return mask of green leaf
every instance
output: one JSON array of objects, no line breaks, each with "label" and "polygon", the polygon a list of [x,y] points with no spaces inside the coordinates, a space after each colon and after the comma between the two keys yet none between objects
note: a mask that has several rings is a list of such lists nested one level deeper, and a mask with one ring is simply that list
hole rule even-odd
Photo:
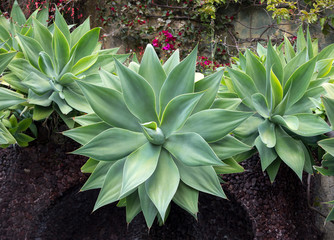
[{"label": "green leaf", "polygon": [[258,128],[260,137],[262,142],[269,148],[273,148],[276,144],[275,125],[267,119],[261,124],[260,124]]},{"label": "green leaf", "polygon": [[204,91],[203,95],[197,104],[192,114],[196,113],[203,110],[210,108],[214,101],[218,91],[220,83],[224,73],[223,71],[219,71],[206,77],[200,80],[195,83],[195,92],[200,92]]},{"label": "green leaf", "polygon": [[196,48],[180,63],[172,69],[164,83],[161,89],[160,96],[160,114],[161,114],[170,100],[179,95],[187,93],[192,93],[194,90],[194,85],[195,73],[197,53],[197,45]]},{"label": "green leaf", "polygon": [[81,59],[84,57],[91,55],[94,51],[98,42],[100,32],[100,28],[94,28],[81,37],[78,41],[72,48],[71,52],[71,56],[74,55],[74,63],[76,63]]},{"label": "green leaf", "polygon": [[25,36],[19,34],[18,33],[16,38],[20,44],[21,47],[25,57],[36,69],[39,69],[38,63],[39,53],[43,50],[41,46],[35,39]]},{"label": "green leaf", "polygon": [[272,101],[271,106],[273,110],[282,100],[283,98],[283,89],[281,84],[279,80],[274,73],[273,70],[271,70],[270,77],[271,88],[272,98],[271,97]]},{"label": "green leaf", "polygon": [[59,92],[54,92],[50,95],[49,99],[56,103],[60,110],[62,114],[66,115],[73,110],[67,103],[65,100],[60,97]]},{"label": "green leaf", "polygon": [[126,197],[125,196],[134,189],[135,189],[144,182],[149,179],[156,169],[161,150],[161,146],[156,146],[150,143],[146,143],[128,156],[125,163],[123,171],[123,178],[121,191],[120,198]]},{"label": "green leaf", "polygon": [[284,94],[289,94],[289,98],[288,102],[287,107],[288,108],[298,101],[298,100],[302,98],[308,88],[310,82],[314,71],[316,60],[316,58],[313,58],[313,59],[304,64],[295,71],[288,80],[284,88]]},{"label": "green leaf", "polygon": [[164,62],[163,68],[167,76],[168,75],[170,74],[170,73],[174,68],[175,67],[180,63],[180,56],[179,51],[178,49],[173,52],[173,53],[165,63]]},{"label": "green leaf", "polygon": [[59,11],[57,7],[56,10],[55,17],[54,26],[58,26],[59,29],[62,33],[66,39],[69,44],[71,42],[71,38],[69,28],[65,20]]},{"label": "green leaf", "polygon": [[80,88],[75,84],[77,83],[72,83],[72,84],[65,86],[64,85],[63,92],[62,92],[65,98],[66,103],[73,108],[81,112],[88,113],[92,113],[93,111],[80,90]]},{"label": "green leaf", "polygon": [[160,128],[161,128],[166,138],[167,138],[174,132],[182,127],[192,112],[198,102],[203,95],[202,93],[192,93],[180,95],[171,100],[167,105],[163,113],[161,120],[161,124]]},{"label": "green leaf", "polygon": [[156,99],[156,109],[158,113],[159,111],[159,96],[161,88],[166,78],[166,74],[153,47],[152,45],[148,44],[143,55],[138,73],[150,84],[154,91]]},{"label": "green leaf", "polygon": [[[327,153],[323,156],[322,166],[314,166],[315,169],[323,175],[328,176],[334,176],[334,158],[331,154]],[[331,149],[334,145],[333,138],[332,139],[328,139],[328,143],[326,143],[327,145],[330,141],[330,147]],[[319,143],[320,144],[322,141],[319,142]],[[333,151],[332,149],[331,151]]]},{"label": "green leaf", "polygon": [[50,56],[45,52],[40,52],[39,55],[38,63],[40,71],[49,77],[51,77],[51,78],[56,76],[56,73],[55,73],[53,64]]},{"label": "green leaf", "polygon": [[[330,211],[328,215],[325,220],[327,222],[334,220],[334,206]],[[332,202],[329,202],[333,204],[333,200]]]},{"label": "green leaf", "polygon": [[291,130],[295,133],[302,136],[309,137],[310,137],[326,133],[331,131],[331,129],[325,121],[319,116],[313,114],[309,114],[305,113],[306,114],[299,114],[293,115],[298,118],[299,122],[299,126],[297,130]]},{"label": "green leaf", "polygon": [[327,117],[333,129],[334,125],[334,99],[326,97],[327,96],[323,96],[322,99],[322,101],[325,107]]},{"label": "green leaf", "polygon": [[281,164],[281,160],[279,158],[275,160],[271,165],[266,168],[266,170],[269,176],[271,183],[273,183],[276,177],[279,170],[280,164]]},{"label": "green leaf", "polygon": [[238,126],[233,132],[235,135],[245,137],[249,136],[254,133],[256,132],[257,134],[258,130],[258,126],[264,121],[264,119],[259,117],[251,116]]},{"label": "green leaf", "polygon": [[185,124],[180,131],[184,133],[189,132],[193,132],[197,133],[202,137],[208,142],[213,142],[217,141],[221,139],[231,132],[254,113],[237,111],[218,109],[209,109],[197,113],[189,117]]},{"label": "green leaf", "polygon": [[322,50],[318,55],[317,57],[318,61],[324,59],[332,58],[334,53],[334,44],[332,44],[328,46],[323,49]]},{"label": "green leaf", "polygon": [[[33,67],[27,60],[23,59],[16,59],[14,58],[10,63],[8,66],[8,67],[12,73],[13,73],[21,80],[25,79],[29,74],[33,72],[37,74],[40,74],[40,71]],[[38,59],[38,55],[36,60],[37,61]]]},{"label": "green leaf", "polygon": [[34,93],[31,89],[29,89],[28,96],[28,102],[29,104],[33,104],[45,107],[51,106],[49,105],[53,102],[51,101],[53,100],[49,99],[52,93],[52,91],[46,93],[42,95],[38,95]]},{"label": "green leaf", "polygon": [[8,89],[0,87],[0,111],[9,107],[22,103],[26,101],[21,94],[14,92]]},{"label": "green leaf", "polygon": [[125,103],[132,114],[136,116],[143,123],[152,121],[159,122],[156,111],[155,96],[154,91],[149,83],[142,77],[136,73],[124,66],[119,61],[115,59],[117,71],[117,73],[120,78]]},{"label": "green leaf", "polygon": [[232,110],[236,110],[241,103],[243,101],[239,98],[216,98],[213,103],[211,107],[211,109],[221,109]]},{"label": "green leaf", "polygon": [[255,109],[261,116],[265,118],[269,118],[270,114],[270,112],[267,100],[266,99],[261,93],[255,93],[257,94],[253,94],[251,98],[253,102],[253,105]]},{"label": "green leaf", "polygon": [[[94,208],[93,212],[94,211],[101,207],[119,200],[119,196],[121,188],[122,182],[123,169],[125,161],[125,159],[123,159],[115,162],[109,169],[109,170],[106,175],[101,174],[97,175],[98,177],[105,176],[103,185],[97,199]],[[97,170],[98,169],[95,169],[93,173]],[[101,169],[101,171],[103,170],[103,173],[105,170]]]},{"label": "green leaf", "polygon": [[51,57],[53,57],[52,44],[52,35],[50,31],[49,31],[47,27],[37,20],[37,19],[34,18],[32,19],[34,27],[33,29],[34,31],[34,39],[37,40],[45,52]]},{"label": "green leaf", "polygon": [[147,181],[145,185],[146,191],[152,202],[153,202],[162,218],[164,220],[166,213],[167,209],[171,201],[175,194],[179,184],[180,178],[179,172],[177,167],[169,153],[163,150],[160,155],[156,169],[151,177]]},{"label": "green leaf", "polygon": [[326,77],[332,68],[332,66],[334,59],[325,59],[317,61],[315,68],[316,72],[318,72],[317,78],[321,78]]},{"label": "green leaf", "polygon": [[90,55],[82,58],[78,60],[74,66],[72,67],[71,71],[74,75],[78,75],[84,72],[90,68],[90,67],[94,65],[94,64],[97,60],[98,56],[97,54],[93,55]]},{"label": "green leaf", "polygon": [[177,159],[183,163],[189,166],[217,165],[217,166],[221,165],[224,166],[224,164],[217,156],[206,141],[197,133],[181,133],[179,134],[174,134],[169,137],[166,141],[163,147],[167,150]]},{"label": "green leaf", "polygon": [[83,145],[87,144],[90,141],[95,137],[104,131],[108,129],[110,129],[110,125],[107,124],[103,122],[99,122],[101,123],[97,123],[80,127],[79,127],[63,132],[64,135],[74,140]]},{"label": "green leaf", "polygon": [[283,72],[284,70],[284,80],[282,85],[285,87],[286,83],[291,76],[296,70],[298,68],[303,64],[304,64],[306,60],[307,54],[306,47],[304,50],[297,55],[285,66]]},{"label": "green leaf", "polygon": [[90,17],[88,17],[83,23],[74,30],[71,34],[71,38],[70,47],[72,48],[80,39],[80,38],[90,30]]},{"label": "green leaf", "polygon": [[[97,166],[100,162],[100,161],[95,160],[91,158],[90,157],[87,161],[80,169],[82,173],[91,173],[95,170]],[[101,186],[102,188],[102,185]]]},{"label": "green leaf", "polygon": [[85,83],[78,80],[77,82],[86,98],[88,102],[94,111],[102,120],[111,125],[115,127],[123,128],[128,129],[134,131],[141,132],[141,128],[139,124],[137,119],[133,116],[124,103],[123,97],[121,93],[112,89],[102,87],[90,84]]},{"label": "green leaf", "polygon": [[6,52],[8,53],[4,53],[0,54],[0,74],[2,74],[5,69],[6,69],[8,65],[15,56],[17,52]]},{"label": "green leaf", "polygon": [[13,20],[13,21],[18,23],[20,25],[24,25],[26,21],[26,19],[24,14],[21,9],[16,0],[15,0],[13,6],[12,5],[12,10],[10,16]]},{"label": "green leaf", "polygon": [[306,40],[305,40],[302,26],[300,26],[297,32],[297,53],[301,52],[303,49],[307,47]]},{"label": "green leaf", "polygon": [[[266,64],[266,71],[267,75],[266,77],[267,81],[271,80],[270,79],[271,72],[271,68],[273,72],[277,77],[280,82],[283,82],[284,76],[283,67],[279,57],[277,53],[273,47],[271,43],[271,41],[269,41],[267,53]],[[267,90],[266,98],[268,99],[270,95],[271,88],[270,87],[269,82],[267,82],[266,88]]]},{"label": "green leaf", "polygon": [[214,166],[214,170],[215,170],[217,174],[228,174],[244,172],[244,168],[240,165],[238,163],[234,158],[227,158],[229,159],[224,159],[224,163],[228,164],[226,165],[228,166],[220,167]]},{"label": "green leaf", "polygon": [[45,107],[37,105],[35,105],[33,111],[33,120],[36,121],[42,120],[48,118],[51,114],[54,111],[52,107]]},{"label": "green leaf", "polygon": [[32,119],[31,118],[27,118],[22,120],[18,123],[17,131],[16,129],[17,132],[22,132],[27,130],[32,123]]},{"label": "green leaf", "polygon": [[70,51],[68,42],[66,39],[66,38],[59,28],[58,28],[56,24],[55,27],[52,41],[52,45],[54,54],[54,58],[57,65],[57,72],[60,73],[68,62],[70,58]]},{"label": "green leaf", "polygon": [[140,201],[141,208],[148,228],[152,228],[151,227],[158,212],[158,211],[153,203],[149,197],[146,191],[145,184],[141,184],[138,188],[138,192]]},{"label": "green leaf", "polygon": [[258,151],[260,156],[261,162],[262,171],[264,171],[277,159],[277,155],[274,149],[273,148],[269,148],[262,142],[260,137],[256,137],[258,138],[255,141],[255,145]]},{"label": "green leaf", "polygon": [[302,174],[304,166],[305,160],[304,153],[302,145],[303,144],[301,141],[297,140],[294,139],[287,134],[281,127],[277,127],[276,130],[276,143],[275,148],[276,152],[281,159],[295,172],[300,179],[302,179]]},{"label": "green leaf", "polygon": [[244,73],[238,70],[230,69],[228,69],[229,74],[233,82],[233,84],[234,88],[238,95],[248,107],[252,108],[253,106],[252,100],[251,97],[253,94],[258,93],[258,90],[253,81],[251,77]]},{"label": "green leaf", "polygon": [[128,224],[129,224],[138,213],[140,213],[141,209],[140,201],[137,190],[136,192],[134,192],[126,198],[126,220]]},{"label": "green leaf", "polygon": [[[116,162],[105,162],[93,160],[98,163],[97,164],[94,169],[92,173],[87,180],[83,186],[80,190],[81,191],[85,191],[95,189],[102,188],[107,174],[110,169],[115,163]],[[117,161],[119,162],[123,161],[121,160]],[[89,158],[88,162],[90,160]],[[85,166],[87,163],[84,165]]]},{"label": "green leaf", "polygon": [[[212,143],[210,145],[213,150],[221,160],[224,160],[232,157],[238,154],[240,154],[250,150],[252,146],[247,145],[230,135],[228,135],[222,139],[218,142]],[[222,167],[223,168],[226,166]]]},{"label": "green leaf", "polygon": [[216,196],[224,198],[226,198],[226,196],[221,187],[216,173],[213,167],[212,166],[190,167],[183,164],[179,161],[175,161],[179,171],[181,180],[187,185],[199,191],[207,193]]},{"label": "green leaf", "polygon": [[104,70],[102,68],[99,72],[100,77],[104,86],[118,91],[121,92],[122,92],[121,84],[120,81],[119,77]]},{"label": "green leaf", "polygon": [[47,26],[48,22],[47,22],[49,19],[49,9],[46,5],[46,7],[39,11],[36,17],[36,19],[44,25]]},{"label": "green leaf", "polygon": [[262,64],[253,53],[248,50],[246,52],[246,74],[251,77],[255,85],[258,89],[261,94],[265,95],[266,93],[266,71],[263,65]]},{"label": "green leaf", "polygon": [[283,117],[279,115],[276,115],[271,118],[272,122],[279,124],[290,129],[291,130],[297,130],[299,127],[299,121],[297,117],[295,116],[288,115],[284,116]]},{"label": "green leaf", "polygon": [[285,54],[287,62],[291,62],[289,61],[294,58],[296,54],[295,53],[294,49],[289,40],[285,35],[284,37],[284,44]]},{"label": "green leaf", "polygon": [[333,156],[334,156],[334,143],[333,138],[328,139],[322,140],[318,142],[318,145],[321,147],[327,152]]},{"label": "green leaf", "polygon": [[88,114],[80,116],[76,116],[74,119],[75,122],[82,126],[93,124],[100,122],[102,122],[102,120],[94,113],[90,114]]},{"label": "green leaf", "polygon": [[114,161],[125,157],[147,142],[146,137],[141,133],[137,133],[122,129],[116,128],[111,128],[101,133],[94,138],[86,144],[72,153],[87,156],[93,158],[97,160],[108,161]]},{"label": "green leaf", "polygon": [[178,188],[173,198],[173,201],[179,206],[191,214],[197,219],[198,207],[198,200],[199,192],[196,190],[188,186],[181,181],[180,182]]},{"label": "green leaf", "polygon": [[26,78],[22,81],[22,84],[36,93],[36,94],[41,95],[45,94],[46,93],[51,90],[52,90],[52,88],[47,78],[41,74],[38,75],[33,72]]}]

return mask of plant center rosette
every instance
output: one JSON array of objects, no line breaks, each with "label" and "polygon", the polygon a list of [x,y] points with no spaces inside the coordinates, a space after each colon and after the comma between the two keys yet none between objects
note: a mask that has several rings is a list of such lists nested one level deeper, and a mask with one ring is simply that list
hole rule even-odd
[{"label": "plant center rosette", "polygon": [[[114,81],[114,77],[109,75],[104,79],[105,87],[78,81],[78,84],[94,112],[75,119],[82,126],[63,133],[84,145],[72,153],[91,157],[83,167],[83,171],[92,173],[81,190],[101,188],[94,210],[112,202],[119,201],[118,206],[126,206],[127,223],[131,221],[141,210],[150,228],[156,216],[163,223],[166,219],[172,201],[196,217],[198,210],[198,199],[199,191],[226,198],[220,184],[216,169],[231,169],[230,165],[221,160],[209,144],[213,143],[218,150],[219,142],[224,142],[224,138],[234,138],[228,134],[232,131],[253,113],[219,109],[210,109],[217,93],[223,72],[218,72],[194,83],[197,48],[180,63],[178,50],[162,66],[152,46],[148,44],[140,64],[133,62],[127,67],[116,60],[116,68],[121,88]],[[236,154],[250,149],[250,147],[236,145],[232,154]]]}]

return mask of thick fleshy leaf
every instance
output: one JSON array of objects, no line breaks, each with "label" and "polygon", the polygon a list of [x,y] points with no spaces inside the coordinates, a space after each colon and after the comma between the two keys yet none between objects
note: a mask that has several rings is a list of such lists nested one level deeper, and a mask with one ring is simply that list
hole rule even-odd
[{"label": "thick fleshy leaf", "polygon": [[143,122],[148,122],[152,121],[159,122],[158,119],[155,106],[155,95],[153,90],[149,83],[142,77],[136,73],[126,67],[119,62],[115,59],[117,71],[118,76],[120,77],[122,88],[123,95],[125,103],[130,111],[134,115]]},{"label": "thick fleshy leaf", "polygon": [[248,145],[247,145],[230,135],[227,135],[227,136],[220,140],[220,141],[212,143],[210,145],[213,150],[221,160],[227,159],[232,157],[238,154],[248,151],[253,147]]},{"label": "thick fleshy leaf", "polygon": [[26,22],[26,20],[25,16],[23,12],[18,4],[19,3],[15,0],[13,5],[12,8],[10,16],[17,24],[22,25]]},{"label": "thick fleshy leaf", "polygon": [[54,54],[54,58],[57,65],[57,69],[58,73],[60,73],[68,62],[70,58],[70,51],[68,42],[66,38],[59,28],[58,28],[56,24],[55,27],[52,41],[52,45]]},{"label": "thick fleshy leaf", "polygon": [[18,53],[16,52],[8,52],[6,53],[1,53],[0,56],[0,74],[2,74],[5,69],[6,69],[8,65],[15,56]]},{"label": "thick fleshy leaf", "polygon": [[72,54],[74,55],[74,63],[76,63],[81,59],[84,57],[91,55],[95,49],[98,42],[100,32],[100,28],[95,28],[84,34],[72,48],[71,53]]},{"label": "thick fleshy leaf", "polygon": [[151,227],[158,212],[158,211],[153,203],[149,197],[146,191],[145,184],[141,184],[138,188],[138,192],[140,201],[141,209],[145,218],[146,223],[148,228],[152,228]]},{"label": "thick fleshy leaf", "polygon": [[289,39],[285,36],[284,37],[284,46],[285,54],[287,62],[288,62],[295,57],[296,54],[295,53],[293,46],[291,44]]},{"label": "thick fleshy leaf", "polygon": [[67,24],[65,20],[59,11],[57,7],[56,9],[55,18],[54,26],[58,26],[59,29],[63,34],[66,38],[67,42],[70,43],[71,38],[69,29]]},{"label": "thick fleshy leaf", "polygon": [[306,114],[299,114],[293,115],[298,118],[299,122],[299,126],[297,130],[291,130],[295,133],[302,136],[309,137],[318,135],[326,133],[331,131],[331,129],[325,121],[319,116],[313,114],[309,114],[305,113]]},{"label": "thick fleshy leaf", "polygon": [[327,117],[331,124],[332,128],[334,127],[334,99],[332,98],[328,98],[330,97],[323,96],[322,99],[322,101],[325,107]]},{"label": "thick fleshy leaf", "polygon": [[162,219],[165,219],[166,212],[169,205],[171,201],[175,194],[179,184],[180,179],[180,175],[177,167],[172,158],[168,152],[163,150],[160,155],[156,169],[151,177],[147,180],[145,185],[147,194],[156,207]]},{"label": "thick fleshy leaf", "polygon": [[[321,163],[322,164],[319,168],[319,166],[314,166],[315,169],[320,173],[325,176],[334,176],[334,158],[331,154],[327,153],[325,155],[324,153],[323,159]],[[328,147],[332,148],[334,147],[334,142],[333,138],[331,139],[326,139],[329,141],[325,144],[328,145],[329,142],[330,143],[330,146]],[[319,142],[319,143],[320,144],[322,141]],[[333,150],[334,149],[330,150],[333,151]],[[325,146],[327,147],[329,146]]]},{"label": "thick fleshy leaf", "polygon": [[94,85],[85,83],[78,80],[77,82],[91,107],[98,116],[107,123],[115,127],[123,128],[128,129],[134,131],[141,132],[141,128],[139,124],[137,119],[133,116],[124,103],[123,97],[121,93],[115,90]]},{"label": "thick fleshy leaf", "polygon": [[188,93],[192,93],[194,90],[194,84],[197,53],[197,46],[183,61],[176,66],[171,71],[168,75],[161,89],[160,96],[160,115],[168,103],[175,97],[182,94]]},{"label": "thick fleshy leaf", "polygon": [[230,69],[228,69],[229,74],[233,82],[233,85],[235,90],[238,94],[238,95],[248,107],[252,107],[253,106],[251,96],[256,93],[258,93],[258,90],[253,81],[251,77],[246,74],[245,73],[238,70]]},{"label": "thick fleshy leaf", "polygon": [[71,34],[71,40],[70,47],[72,48],[80,39],[80,38],[90,30],[90,17],[88,17],[83,23],[74,30]]},{"label": "thick fleshy leaf", "polygon": [[260,137],[262,142],[269,148],[273,148],[275,146],[276,142],[275,128],[275,124],[266,119],[262,124],[260,124],[258,128]]},{"label": "thick fleshy leaf", "polygon": [[308,87],[312,77],[315,66],[316,60],[316,58],[313,58],[313,59],[304,64],[295,71],[288,80],[284,88],[284,92],[285,94],[289,94],[289,97],[287,107],[288,108],[298,101],[298,100],[302,98],[306,91]]},{"label": "thick fleshy leaf", "polygon": [[[266,78],[268,82],[270,80],[271,70],[271,68],[273,72],[277,77],[280,82],[283,82],[283,77],[284,73],[283,71],[283,67],[281,63],[280,59],[277,53],[273,47],[271,43],[271,41],[269,41],[267,52],[266,63],[266,70],[267,74]],[[270,95],[270,91],[271,91],[269,83],[267,83],[267,93],[266,97],[267,99]]]},{"label": "thick fleshy leaf", "polygon": [[202,93],[192,93],[180,95],[171,100],[167,105],[163,113],[161,120],[161,124],[160,128],[161,128],[166,138],[167,138],[174,132],[182,127],[192,112],[198,102],[203,95]]},{"label": "thick fleshy leaf", "polygon": [[9,107],[22,103],[26,101],[21,94],[15,92],[5,88],[0,87],[0,111]]},{"label": "thick fleshy leaf", "polygon": [[208,142],[213,142],[217,141],[221,139],[231,132],[237,127],[244,121],[252,115],[253,113],[237,111],[228,110],[220,109],[208,109],[210,110],[205,110],[197,113],[193,115],[188,119],[183,127],[180,131],[184,133],[189,132],[193,132],[197,133],[201,136]]},{"label": "thick fleshy leaf", "polygon": [[270,75],[271,91],[272,95],[271,100],[272,100],[271,104],[271,108],[273,109],[282,101],[283,97],[283,89],[281,84],[279,80],[274,73],[272,69]]},{"label": "thick fleshy leaf", "polygon": [[87,161],[80,169],[82,173],[91,173],[95,170],[97,166],[100,161],[95,160],[91,158],[90,157]]},{"label": "thick fleshy leaf", "polygon": [[56,103],[60,110],[62,114],[66,115],[73,110],[67,103],[65,100],[60,97],[59,92],[54,91],[50,96],[49,99]]},{"label": "thick fleshy leaf", "polygon": [[164,63],[163,68],[166,74],[166,75],[170,75],[168,74],[173,70],[175,66],[177,66],[180,62],[179,50],[177,50],[179,49],[175,50],[168,60]]},{"label": "thick fleshy leaf", "polygon": [[109,170],[105,176],[104,182],[94,207],[94,211],[101,207],[119,200],[119,196],[121,188],[122,181],[123,169],[125,161],[125,159],[121,159],[123,160],[116,161],[109,169]]},{"label": "thick fleshy leaf", "polygon": [[265,95],[266,93],[266,71],[264,67],[253,53],[248,50],[247,49],[246,56],[246,74],[250,76],[261,94]]},{"label": "thick fleshy leaf", "polygon": [[146,137],[141,133],[137,133],[122,129],[116,128],[111,128],[101,133],[94,138],[85,145],[78,149],[72,153],[87,156],[93,158],[97,160],[110,161],[114,161],[125,157],[147,142]]},{"label": "thick fleshy leaf", "polygon": [[300,26],[297,32],[297,44],[296,42],[297,48],[297,53],[301,52],[303,49],[307,47],[306,42],[303,31],[303,27],[301,26]]},{"label": "thick fleshy leaf", "polygon": [[265,118],[269,118],[270,114],[270,111],[267,100],[266,99],[261,93],[255,93],[257,94],[253,94],[251,98],[253,102],[253,105],[255,109],[261,116]]},{"label": "thick fleshy leaf", "polygon": [[276,177],[279,170],[280,165],[282,161],[278,158],[275,161],[266,168],[266,172],[268,173],[271,183],[273,183]]},{"label": "thick fleshy leaf", "polygon": [[216,97],[222,77],[224,73],[223,71],[219,71],[204,78],[200,80],[195,83],[195,92],[199,92],[204,91],[203,95],[197,104],[192,114],[196,113],[205,109],[208,109],[213,103]]},{"label": "thick fleshy leaf", "polygon": [[214,170],[215,170],[217,174],[226,174],[239,173],[244,171],[244,168],[240,165],[238,163],[234,158],[227,158],[229,159],[224,159],[224,163],[228,164],[227,165],[227,166],[220,167],[214,166]]},{"label": "thick fleshy leaf", "polygon": [[244,137],[250,136],[252,134],[256,132],[258,132],[258,127],[264,120],[264,119],[259,117],[251,116],[238,126],[233,132],[236,135]]},{"label": "thick fleshy leaf", "polygon": [[232,110],[236,110],[241,103],[243,101],[239,98],[216,98],[213,103],[211,107],[211,109],[217,109],[215,108],[221,109]]},{"label": "thick fleshy leaf", "polygon": [[109,170],[113,165],[116,162],[106,162],[98,161],[98,163],[94,170],[83,186],[80,191],[86,191],[88,190],[102,188],[104,183],[104,181]]},{"label": "thick fleshy leaf", "polygon": [[333,156],[334,156],[334,141],[332,137],[331,139],[327,139],[319,141],[318,144],[320,146],[327,152]]},{"label": "thick fleshy leaf", "polygon": [[217,156],[206,141],[198,134],[193,132],[191,133],[181,133],[172,135],[168,138],[163,146],[166,149],[176,158],[183,163],[189,166],[196,166],[215,165],[219,166],[224,164]]},{"label": "thick fleshy leaf", "polygon": [[277,157],[277,155],[274,149],[272,148],[268,148],[261,140],[259,136],[255,141],[255,145],[258,151],[260,156],[261,162],[262,171],[264,171],[274,162]]},{"label": "thick fleshy leaf", "polygon": [[297,130],[299,127],[299,121],[297,117],[289,115],[285,116],[276,115],[271,118],[272,122],[279,124],[290,129],[291,130]]},{"label": "thick fleshy leaf", "polygon": [[92,113],[93,111],[89,104],[86,100],[84,96],[82,94],[79,87],[76,86],[76,83],[73,83],[69,85],[64,87],[63,92],[63,94],[65,98],[67,104],[73,108],[81,112],[86,113]]},{"label": "thick fleshy leaf", "polygon": [[178,188],[173,198],[173,201],[179,206],[191,214],[196,218],[197,218],[198,208],[198,200],[199,192],[180,181]]},{"label": "thick fleshy leaf", "polygon": [[296,70],[298,68],[303,64],[305,63],[307,55],[307,52],[305,48],[304,50],[294,57],[284,68],[284,80],[282,85],[285,86],[286,83],[291,76]]},{"label": "thick fleshy leaf", "polygon": [[19,34],[18,33],[16,38],[19,42],[25,57],[31,64],[33,66],[37,69],[39,69],[38,63],[39,53],[43,50],[41,46],[35,39],[25,36]]},{"label": "thick fleshy leaf", "polygon": [[39,21],[37,19],[33,18],[33,22],[34,28],[33,27],[34,33],[34,39],[37,40],[45,52],[51,57],[53,57],[52,44],[52,35],[48,28]]},{"label": "thick fleshy leaf", "polygon": [[146,143],[128,156],[125,163],[123,171],[123,176],[122,187],[120,197],[121,198],[125,197],[127,194],[151,177],[151,176],[156,169],[161,150],[161,146],[156,146],[150,143]]},{"label": "thick fleshy leaf", "polygon": [[92,55],[86,56],[78,60],[74,66],[72,67],[71,71],[74,75],[78,75],[84,72],[90,68],[90,67],[94,65],[94,64],[97,60],[98,56],[98,54],[96,54]]},{"label": "thick fleshy leaf", "polygon": [[151,85],[154,91],[156,99],[157,107],[157,112],[159,112],[159,96],[161,88],[166,78],[166,74],[154,49],[152,45],[148,44],[143,55],[138,73]]},{"label": "thick fleshy leaf", "polygon": [[50,84],[48,79],[42,74],[36,75],[38,74],[32,73],[29,76],[22,81],[22,84],[36,93],[36,94],[41,95],[42,95],[51,90],[52,90],[52,88]]},{"label": "thick fleshy leaf", "polygon": [[219,180],[215,171],[213,167],[212,166],[190,167],[183,164],[180,161],[176,160],[175,162],[177,165],[180,175],[182,182],[183,182],[187,185],[199,191],[203,192],[220,197],[225,198],[226,198],[226,196],[221,187]]},{"label": "thick fleshy leaf", "polygon": [[42,72],[49,77],[55,77],[56,75],[52,61],[50,56],[45,52],[40,52],[39,55],[38,63],[40,71]]},{"label": "thick fleshy leaf", "polygon": [[37,105],[35,105],[33,111],[33,120],[35,121],[39,121],[47,118],[51,115],[54,110],[51,106],[49,107],[45,107]]},{"label": "thick fleshy leaf", "polygon": [[334,59],[325,59],[317,61],[315,69],[318,73],[317,78],[319,78],[326,77],[326,76],[330,71],[332,68],[332,66]]},{"label": "thick fleshy leaf", "polygon": [[137,190],[127,197],[126,198],[126,220],[128,224],[136,217],[139,212],[140,214],[141,208],[139,196]]},{"label": "thick fleshy leaf", "polygon": [[71,138],[72,139],[83,145],[89,142],[90,141],[99,134],[106,130],[110,128],[110,125],[107,124],[103,122],[99,122],[101,123],[97,123],[80,127],[79,127],[63,132],[64,135]]},{"label": "thick fleshy leaf", "polygon": [[119,77],[104,70],[102,68],[99,72],[100,77],[104,86],[118,91],[121,92],[122,92],[121,84],[120,81]]},{"label": "thick fleshy leaf", "polygon": [[278,155],[284,162],[286,164],[295,172],[300,179],[302,179],[302,174],[304,166],[305,161],[304,152],[302,146],[302,142],[298,140],[296,140],[289,136],[281,127],[277,127],[276,130],[276,143],[275,148],[276,152]]},{"label": "thick fleshy leaf", "polygon": [[94,124],[100,122],[102,122],[102,119],[101,119],[94,113],[90,114],[88,114],[80,116],[76,116],[74,119],[75,122],[82,126]]}]

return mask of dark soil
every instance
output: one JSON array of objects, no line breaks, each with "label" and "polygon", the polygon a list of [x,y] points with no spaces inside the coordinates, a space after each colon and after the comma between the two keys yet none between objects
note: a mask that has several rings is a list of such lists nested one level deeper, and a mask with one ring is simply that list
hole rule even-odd
[{"label": "dark soil", "polygon": [[160,239],[226,239],[237,240],[260,239],[321,239],[319,231],[313,226],[314,216],[307,206],[306,193],[306,187],[288,168],[282,168],[273,186],[262,172],[257,158],[252,158],[243,163],[246,172],[223,177],[227,182],[224,188],[230,200],[224,200],[204,194],[200,194],[198,221],[177,206],[173,204],[170,215],[165,225],[160,227],[157,223],[151,228],[149,234],[142,215],[138,215],[128,227],[125,220],[125,209],[119,208],[112,204],[91,213],[98,191],[78,192],[87,177],[80,172],[80,168],[84,163],[86,159],[76,155],[66,154],[79,146],[58,134],[52,135],[51,139],[42,138],[27,148],[11,148],[0,150],[0,239],[33,239],[37,240],[70,239]]}]

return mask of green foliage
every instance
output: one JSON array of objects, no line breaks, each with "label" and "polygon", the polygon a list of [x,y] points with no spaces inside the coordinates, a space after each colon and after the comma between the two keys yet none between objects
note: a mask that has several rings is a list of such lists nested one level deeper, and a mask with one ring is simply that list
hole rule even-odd
[{"label": "green foliage", "polygon": [[[149,228],[157,215],[164,222],[168,214],[171,200],[196,217],[198,210],[197,204],[199,191],[226,198],[220,186],[215,170],[226,173],[244,170],[231,157],[239,153],[250,150],[250,146],[238,144],[229,133],[253,113],[219,109],[209,109],[213,102],[222,76],[222,72],[218,72],[195,83],[194,79],[197,48],[181,62],[177,52],[162,66],[152,46],[148,44],[140,65],[132,70],[116,61],[117,73],[120,81],[121,89],[115,87],[113,75],[105,75],[105,87],[77,81],[94,113],[74,119],[84,126],[64,132],[64,134],[84,145],[73,153],[91,157],[82,169],[93,172],[81,190],[101,188],[94,210],[112,202],[121,201],[126,208],[127,223],[142,210]],[[228,142],[235,149],[221,157],[219,150],[224,149],[223,143]],[[208,143],[213,143],[218,155]],[[228,135],[229,139],[225,140]]]},{"label": "green foliage", "polygon": [[[280,47],[272,46],[270,41],[267,49],[259,47],[259,57],[248,50],[238,59],[239,65],[235,65],[230,68],[225,79],[226,85],[242,99],[243,109],[249,109],[258,113],[235,130],[235,135],[256,146],[260,154],[262,170],[268,173],[271,181],[274,181],[280,165],[282,161],[287,165],[301,178],[303,171],[312,172],[311,166],[313,162],[312,157],[308,148],[308,144],[315,144],[314,138],[331,130],[325,121],[320,117],[312,113],[313,102],[309,98],[318,98],[323,91],[321,84],[330,80],[332,61],[327,59],[323,51],[317,56],[317,51],[307,31],[307,41],[304,36],[300,27],[295,51],[288,40]],[[253,126],[249,130],[245,132],[245,126]]]}]

